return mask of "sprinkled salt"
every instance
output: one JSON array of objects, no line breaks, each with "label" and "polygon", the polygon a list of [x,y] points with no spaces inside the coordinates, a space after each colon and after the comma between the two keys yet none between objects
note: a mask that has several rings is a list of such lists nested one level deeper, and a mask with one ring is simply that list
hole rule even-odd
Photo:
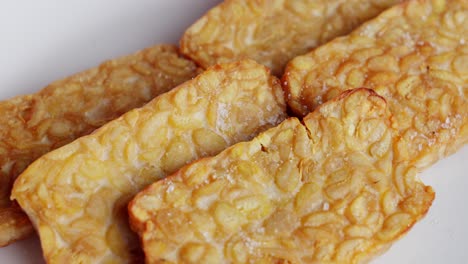
[{"label": "sprinkled salt", "polygon": [[446,129],[450,128],[451,125],[451,121],[449,117],[447,117],[445,121],[441,126],[442,128]]},{"label": "sprinkled salt", "polygon": [[329,210],[329,206],[330,206],[328,202],[325,202],[323,205],[323,209],[324,211],[328,211]]},{"label": "sprinkled salt", "polygon": [[229,181],[229,183],[233,184],[234,182],[234,180],[231,174],[227,173],[229,174],[225,174],[225,178]]},{"label": "sprinkled salt", "polygon": [[259,247],[262,244],[258,242],[253,240],[244,234],[241,235],[241,236],[243,239],[245,243],[245,244],[249,250],[250,253],[252,254],[254,252],[255,248]]},{"label": "sprinkled salt", "polygon": [[[323,100],[322,96],[317,96],[315,99],[315,101],[318,102],[316,103],[320,105],[323,104]],[[323,89],[326,89],[326,85],[324,85],[325,88]]]},{"label": "sprinkled salt", "polygon": [[172,183],[173,182],[169,182],[168,184],[167,193],[169,193],[173,192],[175,187],[174,186]]},{"label": "sprinkled salt", "polygon": [[218,110],[217,108],[218,113],[216,123],[217,127],[221,129],[222,130],[227,130],[228,128],[228,126],[226,122],[225,122],[228,117],[229,113],[228,107],[227,104],[221,103],[218,104]]}]

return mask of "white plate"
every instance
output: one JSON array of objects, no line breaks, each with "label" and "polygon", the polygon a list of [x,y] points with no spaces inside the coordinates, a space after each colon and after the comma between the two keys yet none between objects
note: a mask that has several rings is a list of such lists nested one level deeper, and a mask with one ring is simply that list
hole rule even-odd
[{"label": "white plate", "polygon": [[[159,43],[176,43],[186,27],[202,14],[210,7],[221,1],[213,0],[145,0],[121,1],[107,0],[93,1],[71,0],[66,1],[56,0],[30,1],[0,1],[0,100],[21,94],[34,92],[53,81],[96,65],[104,60],[131,53],[142,48]],[[426,218],[418,224],[386,253],[372,262],[377,264],[396,263],[465,263],[468,258],[468,251],[465,244],[468,237],[468,196],[467,192],[468,182],[468,146],[458,153],[440,162],[422,174],[421,178],[436,189],[437,197]],[[0,249],[0,263],[21,264],[43,263],[38,239],[34,237]]]}]

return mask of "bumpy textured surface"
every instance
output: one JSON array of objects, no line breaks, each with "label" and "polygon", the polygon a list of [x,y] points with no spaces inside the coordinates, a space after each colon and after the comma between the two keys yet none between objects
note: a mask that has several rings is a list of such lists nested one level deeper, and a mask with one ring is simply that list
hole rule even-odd
[{"label": "bumpy textured surface", "polygon": [[234,143],[251,139],[257,133],[277,124],[286,117],[283,93],[278,79],[271,76],[266,68],[252,61],[242,61],[237,63],[214,66],[197,77],[158,97],[143,107],[129,112],[92,133],[45,155],[33,163],[15,182],[12,195],[30,217],[39,233],[45,257],[49,263],[125,263],[136,258],[140,250],[136,235],[129,230],[127,214],[127,203],[140,189],[174,171],[189,162],[201,157],[215,154]]},{"label": "bumpy textured surface", "polygon": [[106,62],[100,66],[53,83],[35,94],[23,96],[0,102],[0,247],[26,236],[32,232],[32,227],[27,217],[18,206],[10,201],[11,187],[17,176],[33,161],[42,155],[96,129],[105,123],[133,108],[141,106],[156,96],[195,76],[200,70],[191,62],[179,56],[177,48],[173,46],[163,45],[146,49],[135,54]]},{"label": "bumpy textured surface", "polygon": [[244,58],[251,58],[271,68],[273,73],[279,75],[288,61],[297,56],[305,53],[311,49],[338,36],[346,34],[363,22],[375,16],[387,8],[400,1],[398,0],[259,0],[227,0],[211,10],[188,29],[181,40],[181,51],[185,54],[204,67],[222,62],[233,61]]},{"label": "bumpy textured surface", "polygon": [[343,90],[361,86],[373,89],[386,98],[393,114],[398,122],[402,137],[411,144],[406,157],[413,160],[418,168],[424,168],[441,158],[452,153],[468,142],[468,0],[416,0],[406,2],[387,11],[375,19],[365,24],[348,36],[336,39],[306,55],[295,58],[288,66],[283,79],[288,95],[288,103],[297,114],[304,115],[322,103],[334,97]]},{"label": "bumpy textured surface", "polygon": [[383,251],[395,240],[410,229],[413,224],[425,215],[435,196],[431,188],[423,185],[416,177],[416,171],[395,151],[394,144],[397,137],[392,120],[384,100],[371,90],[357,89],[344,93],[336,100],[326,103],[305,118],[304,125],[294,118],[288,119],[278,126],[263,133],[251,141],[237,144],[214,157],[203,159],[183,168],[173,175],[150,186],[136,196],[129,206],[132,228],[141,235],[147,263],[159,263],[165,261],[172,263],[360,263]]}]

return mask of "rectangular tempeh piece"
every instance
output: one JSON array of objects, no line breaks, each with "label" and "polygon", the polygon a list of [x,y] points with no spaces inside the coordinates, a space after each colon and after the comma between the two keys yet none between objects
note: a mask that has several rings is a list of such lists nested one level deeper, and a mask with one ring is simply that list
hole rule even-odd
[{"label": "rectangular tempeh piece", "polygon": [[336,99],[326,103],[305,118],[303,124],[295,118],[288,119],[277,127],[268,130],[249,142],[238,143],[214,157],[202,159],[183,168],[173,175],[151,185],[136,196],[129,206],[130,218],[132,227],[141,236],[147,263],[265,263],[361,263],[382,252],[424,216],[433,201],[434,195],[431,187],[424,186],[416,177],[416,170],[393,149],[397,136],[391,116],[387,110],[385,100],[369,89],[356,89],[344,93]]},{"label": "rectangular tempeh piece", "polygon": [[46,260],[50,263],[126,263],[139,257],[139,244],[135,235],[129,230],[127,215],[127,203],[140,189],[174,171],[189,162],[201,157],[215,154],[231,144],[250,139],[259,132],[277,124],[286,117],[283,93],[278,79],[270,75],[267,68],[249,60],[234,63],[214,66],[195,78],[158,97],[143,107],[129,112],[100,128],[93,133],[45,155],[33,163],[15,182],[12,197],[16,199],[31,219],[39,233]]},{"label": "rectangular tempeh piece", "polygon": [[32,231],[32,227],[27,217],[21,210],[17,204],[10,201],[11,188],[16,177],[33,161],[42,155],[79,137],[88,134],[105,123],[136,107],[140,107],[158,95],[169,90],[181,83],[192,78],[201,71],[194,63],[180,56],[176,47],[168,45],[162,45],[149,48],[128,56],[106,62],[97,67],[53,83],[35,94],[20,96],[0,102],[0,247],[29,235]]},{"label": "rectangular tempeh piece", "polygon": [[387,8],[401,1],[398,0],[254,0],[227,0],[211,10],[188,29],[181,40],[181,51],[202,66],[207,67],[216,63],[232,61],[244,58],[251,58],[271,68],[273,73],[277,75],[281,74],[286,63],[294,57],[305,53],[311,49],[339,36],[347,34],[358,25],[375,16]]},{"label": "rectangular tempeh piece", "polygon": [[421,169],[454,152],[468,142],[468,0],[417,0],[406,2],[390,9],[371,21],[366,23],[348,36],[336,39],[303,56],[296,57],[288,66],[283,79],[288,96],[289,104],[297,114],[304,115],[322,103],[334,97],[345,89],[360,87],[372,88],[386,99],[393,114],[398,122],[401,134],[410,144],[407,155]]}]

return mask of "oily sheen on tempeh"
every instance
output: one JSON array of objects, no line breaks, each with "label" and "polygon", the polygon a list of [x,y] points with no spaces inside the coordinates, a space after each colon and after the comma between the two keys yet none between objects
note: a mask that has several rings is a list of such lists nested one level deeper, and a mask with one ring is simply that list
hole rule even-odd
[{"label": "oily sheen on tempeh", "polygon": [[385,100],[369,89],[356,89],[344,93],[337,98],[320,106],[316,111],[306,116],[302,124],[297,118],[290,118],[277,127],[270,129],[248,142],[238,143],[214,157],[202,159],[183,168],[173,175],[151,185],[136,196],[129,206],[131,227],[141,235],[147,263],[362,263],[385,250],[414,224],[425,215],[435,197],[432,189],[419,181],[416,176],[416,169],[405,160],[394,146],[399,136],[395,128],[396,124],[387,110]]},{"label": "oily sheen on tempeh", "polygon": [[412,160],[420,170],[454,152],[468,142],[468,0],[417,0],[406,2],[390,9],[362,26],[348,36],[336,39],[303,56],[299,56],[289,63],[283,79],[287,93],[288,103],[296,113],[303,116],[322,103],[333,98],[345,89],[364,86],[373,89],[387,100],[390,108],[399,125],[400,134],[411,145],[407,150],[407,158]]},{"label": "oily sheen on tempeh", "polygon": [[274,74],[280,75],[287,62],[296,56],[306,53],[312,48],[316,47],[338,36],[345,35],[360,24],[377,15],[387,8],[401,1],[398,0],[254,0],[226,0],[208,12],[187,30],[181,40],[181,51],[204,68],[217,63],[233,61],[245,58],[251,58],[271,68]]},{"label": "oily sheen on tempeh", "polygon": [[162,45],[149,48],[128,56],[108,61],[99,66],[51,84],[35,94],[20,96],[0,102],[0,246],[4,246],[29,235],[33,229],[31,223],[17,204],[10,201],[11,188],[15,179],[30,163],[47,152],[66,144],[81,136],[88,134],[105,123],[136,107],[140,107],[158,95],[171,89],[181,83],[192,78],[201,71],[194,63],[180,56],[176,47],[168,45]]},{"label": "oily sheen on tempeh", "polygon": [[127,202],[143,187],[175,171],[187,163],[204,156],[216,154],[226,147],[240,141],[248,140],[260,132],[279,123],[286,117],[283,93],[278,79],[270,75],[266,67],[249,60],[214,66],[195,78],[158,97],[143,107],[129,112],[92,133],[45,155],[33,163],[15,182],[12,196],[16,199],[31,219],[39,233],[46,260],[50,263],[127,263],[139,257],[140,248],[135,234],[129,230],[127,214]]}]

